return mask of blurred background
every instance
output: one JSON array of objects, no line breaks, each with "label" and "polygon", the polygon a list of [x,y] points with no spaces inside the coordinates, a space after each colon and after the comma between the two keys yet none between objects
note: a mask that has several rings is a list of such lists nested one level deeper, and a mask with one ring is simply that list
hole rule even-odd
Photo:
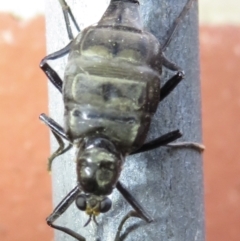
[{"label": "blurred background", "polygon": [[[46,159],[50,154],[48,129],[38,121],[38,117],[41,112],[47,110],[47,80],[38,67],[40,61],[45,54],[45,42],[44,1],[9,0],[0,2],[0,134],[1,138],[0,151],[0,241],[25,241],[32,240],[36,241],[53,240],[53,231],[45,223],[46,216],[52,211],[51,190],[51,179],[46,170]],[[204,143],[207,148],[204,154],[204,176],[205,194],[206,228],[207,241],[240,241],[240,112],[240,0],[199,0],[200,14],[200,38],[203,134]]]}]

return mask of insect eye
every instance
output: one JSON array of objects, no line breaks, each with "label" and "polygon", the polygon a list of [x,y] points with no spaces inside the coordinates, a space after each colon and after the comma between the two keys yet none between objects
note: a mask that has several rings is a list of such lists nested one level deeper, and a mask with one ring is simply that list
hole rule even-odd
[{"label": "insect eye", "polygon": [[81,194],[76,198],[75,204],[76,203],[77,208],[83,211],[87,210],[86,209],[87,203],[86,204],[86,199],[85,195]]},{"label": "insect eye", "polygon": [[100,206],[100,210],[98,210],[102,213],[108,212],[110,209],[112,205],[112,201],[108,198],[106,197],[105,199],[101,201]]}]

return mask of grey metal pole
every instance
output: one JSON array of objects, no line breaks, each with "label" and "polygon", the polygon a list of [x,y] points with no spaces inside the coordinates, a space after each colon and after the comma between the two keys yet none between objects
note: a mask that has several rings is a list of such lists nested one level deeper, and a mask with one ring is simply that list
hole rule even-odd
[{"label": "grey metal pole", "polygon": [[[124,240],[133,241],[151,240],[156,241],[200,241],[204,240],[202,160],[201,154],[194,150],[185,148],[173,148],[163,147],[155,150],[127,158],[123,172],[120,179],[153,217],[155,222],[148,224],[136,218],[130,219],[125,225],[122,233]],[[197,7],[196,3],[182,22],[165,54],[171,60],[184,69],[186,76],[185,80],[161,103],[152,123],[148,139],[152,139],[175,129],[180,129],[184,134],[180,141],[188,141],[201,142],[200,86],[199,77],[198,28]],[[116,190],[112,194],[113,205],[112,210],[106,214],[101,215],[98,219],[99,224],[97,227],[93,222],[84,229],[83,225],[88,220],[85,214],[76,209],[74,204],[60,217],[57,223],[70,228],[81,234],[89,241],[96,241],[98,236],[102,241],[113,241],[120,221],[125,214],[130,210],[130,206]],[[141,0],[141,9],[144,25],[163,43],[167,34],[167,31],[186,3],[186,0]],[[58,204],[62,199],[76,184],[76,176],[73,150],[54,160],[52,171],[53,183],[53,191],[54,207]],[[60,6],[57,0],[47,0],[46,5],[47,43],[47,52],[51,53],[64,47],[68,42],[67,34]],[[106,8],[109,1],[105,0],[67,0],[82,29],[88,25],[97,22]],[[62,125],[63,119],[63,108],[61,95],[49,83],[50,116]],[[50,63],[62,76],[66,60],[65,58]],[[55,241],[73,240],[73,238],[56,230]],[[173,73],[165,70],[162,76],[163,84]],[[51,148],[53,152],[58,146],[51,137]]]}]

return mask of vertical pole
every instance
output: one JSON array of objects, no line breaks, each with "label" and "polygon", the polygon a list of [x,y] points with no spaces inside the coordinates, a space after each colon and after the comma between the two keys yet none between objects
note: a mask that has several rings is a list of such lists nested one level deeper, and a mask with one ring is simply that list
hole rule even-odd
[{"label": "vertical pole", "polygon": [[[140,232],[133,232],[133,240],[142,240],[167,241],[171,240],[184,241],[202,241],[205,239],[204,224],[203,187],[202,164],[202,157],[199,152],[189,149],[160,148],[151,152],[145,153],[136,160],[137,165],[147,165],[142,168],[134,168],[137,178],[141,173],[143,186],[142,187],[138,179],[135,184],[136,191],[132,185],[135,194],[153,215],[156,222],[148,226],[144,226]],[[190,141],[201,142],[201,102],[199,59],[198,24],[198,10],[197,1],[195,1],[187,16],[183,19],[178,29],[165,53],[168,58],[182,68],[185,72],[186,77],[179,85],[159,106],[158,111],[154,118],[149,135],[149,139],[179,128],[184,136],[178,141]],[[143,0],[141,8],[143,20],[146,27],[159,39],[160,43],[164,43],[166,34],[175,19],[179,14],[188,0],[163,0],[159,1],[149,0]],[[173,74],[168,71],[164,71],[162,78],[163,83]],[[131,181],[134,175],[130,170],[129,176]]]},{"label": "vertical pole", "polygon": [[[181,241],[204,241],[202,159],[201,154],[194,150],[185,148],[180,149],[163,147],[152,151],[132,156],[127,159],[120,179],[151,215],[154,219],[153,223],[147,224],[139,219],[132,218],[125,224],[122,234],[126,241],[139,241],[143,240],[166,241],[174,240]],[[165,55],[185,71],[186,76],[182,83],[160,104],[157,112],[154,117],[148,137],[149,140],[176,129],[180,129],[183,133],[182,141],[188,141],[201,142],[200,84],[199,77],[198,28],[197,6],[195,2],[190,11],[181,23]],[[87,241],[113,241],[120,220],[131,207],[116,190],[112,193],[113,206],[111,211],[98,217],[99,226],[92,223],[85,228],[82,227],[87,220],[86,214],[76,209],[74,203],[56,222],[72,229],[86,237]],[[160,43],[164,43],[167,32],[186,3],[186,0],[140,0],[144,26],[159,39]],[[76,176],[73,150],[54,160],[52,173],[53,179],[53,191],[54,207],[58,204],[62,199],[76,184]],[[51,53],[64,47],[68,42],[67,34],[60,6],[57,0],[48,0],[46,4],[47,42],[47,52]],[[98,21],[106,8],[109,1],[105,0],[67,0],[82,30],[87,25]],[[63,114],[62,95],[49,83],[50,116],[55,119],[58,123],[62,124]],[[55,70],[62,76],[66,61],[64,57],[63,59],[51,62]],[[73,238],[57,230],[55,240],[62,241],[74,240]],[[162,75],[163,84],[173,73],[165,70]],[[57,148],[56,141],[51,138],[52,151]]]}]

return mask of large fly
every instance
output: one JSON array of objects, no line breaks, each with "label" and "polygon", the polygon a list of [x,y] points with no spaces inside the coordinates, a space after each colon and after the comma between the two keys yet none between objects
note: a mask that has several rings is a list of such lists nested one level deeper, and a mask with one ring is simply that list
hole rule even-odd
[{"label": "large fly", "polygon": [[[64,108],[64,128],[45,114],[41,114],[40,118],[51,130],[59,144],[59,148],[50,156],[48,167],[50,171],[53,159],[70,149],[75,144],[77,148],[76,162],[77,180],[77,185],[59,204],[47,219],[48,225],[64,232],[80,241],[86,240],[83,236],[65,227],[55,225],[54,222],[74,201],[79,209],[86,212],[89,216],[85,226],[92,220],[97,223],[96,216],[109,211],[112,205],[109,196],[116,187],[133,209],[125,215],[120,224],[114,241],[119,241],[120,232],[125,222],[131,217],[138,217],[150,223],[154,220],[119,180],[121,172],[126,156],[151,150],[170,143],[183,135],[177,130],[173,131],[147,143],[145,141],[152,118],[159,104],[181,81],[184,77],[184,73],[181,68],[167,59],[163,53],[169,44],[180,21],[191,7],[194,0],[189,0],[171,28],[166,42],[161,46],[155,36],[144,30],[140,23],[139,4],[138,0],[111,0],[109,6],[97,25],[91,26],[81,31],[70,9],[65,0],[59,0],[62,7],[70,43],[62,49],[45,57],[41,62],[40,66],[54,86],[63,94]],[[46,61],[58,58],[69,54],[63,82],[59,76],[49,65]],[[160,88],[160,77],[163,66],[177,73]],[[74,39],[70,25],[70,19],[80,33]],[[195,148],[202,150],[202,146],[195,143],[184,143]],[[65,147],[62,139],[69,141],[70,145]]]}]

